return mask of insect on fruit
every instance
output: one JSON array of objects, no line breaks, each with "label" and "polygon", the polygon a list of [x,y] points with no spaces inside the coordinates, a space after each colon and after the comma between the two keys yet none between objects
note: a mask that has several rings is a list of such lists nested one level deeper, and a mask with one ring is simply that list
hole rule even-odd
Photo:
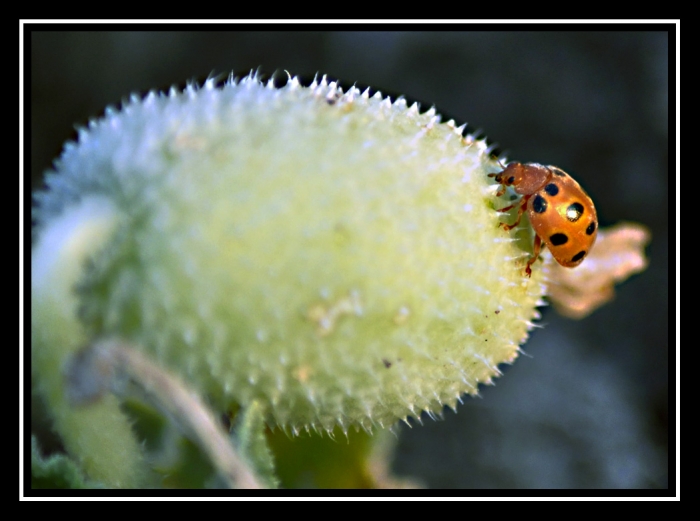
[{"label": "insect on fruit", "polygon": [[523,196],[519,202],[499,210],[505,212],[519,205],[517,219],[513,224],[500,223],[506,231],[517,226],[526,210],[536,235],[532,257],[527,261],[526,270],[527,277],[531,277],[531,266],[539,256],[542,241],[547,245],[556,261],[563,266],[573,268],[580,264],[589,252],[597,236],[597,217],[594,205],[591,199],[574,179],[558,167],[531,163],[510,162],[500,173],[490,174],[501,186],[495,195],[500,196],[505,195],[506,187],[512,186],[517,193]]}]

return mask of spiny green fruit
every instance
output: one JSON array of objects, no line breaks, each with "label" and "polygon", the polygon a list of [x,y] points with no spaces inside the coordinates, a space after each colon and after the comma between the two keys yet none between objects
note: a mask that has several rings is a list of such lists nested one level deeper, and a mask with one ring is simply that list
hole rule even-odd
[{"label": "spiny green fruit", "polygon": [[[38,228],[33,267],[54,262],[50,248],[39,249],[58,217],[97,200],[96,218],[104,219],[105,208],[110,208],[113,225],[80,263],[75,323],[85,338],[119,337],[132,343],[187,380],[220,408],[259,402],[266,408],[268,422],[290,431],[387,427],[402,418],[437,413],[498,375],[498,364],[512,362],[526,337],[544,290],[540,269],[527,279],[522,271],[529,252],[497,223],[504,217],[494,209],[508,204],[495,198],[496,185],[486,175],[501,170],[483,141],[462,134],[452,121],[443,125],[433,109],[420,113],[417,106],[352,89],[345,92],[325,79],[303,88],[294,77],[280,90],[252,76],[217,88],[211,80],[202,87],[136,98],[80,131],[77,144],[69,144],[47,180],[48,189],[36,195]],[[33,312],[34,351],[51,350],[51,334],[40,334],[48,324]],[[56,280],[46,276],[32,296],[39,301]],[[82,208],[79,217],[89,224],[91,217]]]}]

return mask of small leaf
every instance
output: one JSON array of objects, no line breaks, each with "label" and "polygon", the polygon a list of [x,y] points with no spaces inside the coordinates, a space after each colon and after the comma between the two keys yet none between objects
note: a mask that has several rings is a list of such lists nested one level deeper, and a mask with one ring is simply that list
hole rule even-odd
[{"label": "small leaf", "polygon": [[42,456],[35,436],[32,436],[31,443],[31,471],[32,475],[31,486],[35,489],[75,489],[104,488],[101,484],[87,480],[77,465],[66,454],[54,454],[45,458]]},{"label": "small leaf", "polygon": [[237,421],[232,434],[232,438],[238,449],[240,454],[254,470],[260,480],[269,488],[279,488],[279,480],[275,473],[275,467],[272,453],[268,445],[265,433],[266,424],[264,420],[263,407],[259,402],[255,401],[239,412]]}]

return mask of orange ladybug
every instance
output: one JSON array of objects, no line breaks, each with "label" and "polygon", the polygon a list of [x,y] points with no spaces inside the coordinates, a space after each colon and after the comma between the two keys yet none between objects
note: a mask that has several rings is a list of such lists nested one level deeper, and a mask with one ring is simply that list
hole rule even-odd
[{"label": "orange ladybug", "polygon": [[556,261],[563,266],[573,268],[580,264],[589,252],[595,241],[598,227],[596,211],[591,199],[574,179],[558,167],[531,163],[510,162],[500,173],[487,174],[502,185],[496,194],[499,197],[505,194],[506,187],[512,186],[516,193],[523,195],[521,201],[498,211],[505,212],[519,205],[517,219],[512,225],[501,223],[505,230],[510,230],[519,224],[523,213],[527,210],[531,224],[536,234],[533,255],[528,261],[525,270],[528,277],[531,277],[531,266],[539,256],[542,240],[547,245]]}]

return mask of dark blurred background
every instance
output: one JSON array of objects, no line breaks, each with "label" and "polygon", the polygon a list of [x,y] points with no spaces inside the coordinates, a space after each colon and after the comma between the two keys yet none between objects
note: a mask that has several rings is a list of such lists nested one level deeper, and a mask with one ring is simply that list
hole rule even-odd
[{"label": "dark blurred background", "polygon": [[649,269],[618,287],[617,299],[580,322],[562,318],[549,308],[543,309],[542,329],[534,331],[524,349],[531,357],[521,357],[494,386],[482,389],[482,398],[467,398],[456,414],[448,410],[443,421],[424,420],[424,427],[401,425],[393,469],[399,475],[417,477],[430,487],[500,488],[663,488],[668,486],[668,159],[668,110],[669,40],[667,32],[543,32],[531,31],[479,32],[466,27],[460,32],[250,32],[232,28],[221,32],[34,32],[31,37],[31,187],[41,186],[41,176],[61,150],[62,144],[76,135],[73,127],[101,114],[107,104],[118,104],[127,94],[203,79],[210,75],[235,71],[238,76],[258,67],[263,75],[285,70],[311,78],[317,71],[335,79],[404,95],[476,129],[481,129],[512,159],[558,165],[575,176],[594,199],[602,226],[623,220],[644,223],[652,232]]}]

